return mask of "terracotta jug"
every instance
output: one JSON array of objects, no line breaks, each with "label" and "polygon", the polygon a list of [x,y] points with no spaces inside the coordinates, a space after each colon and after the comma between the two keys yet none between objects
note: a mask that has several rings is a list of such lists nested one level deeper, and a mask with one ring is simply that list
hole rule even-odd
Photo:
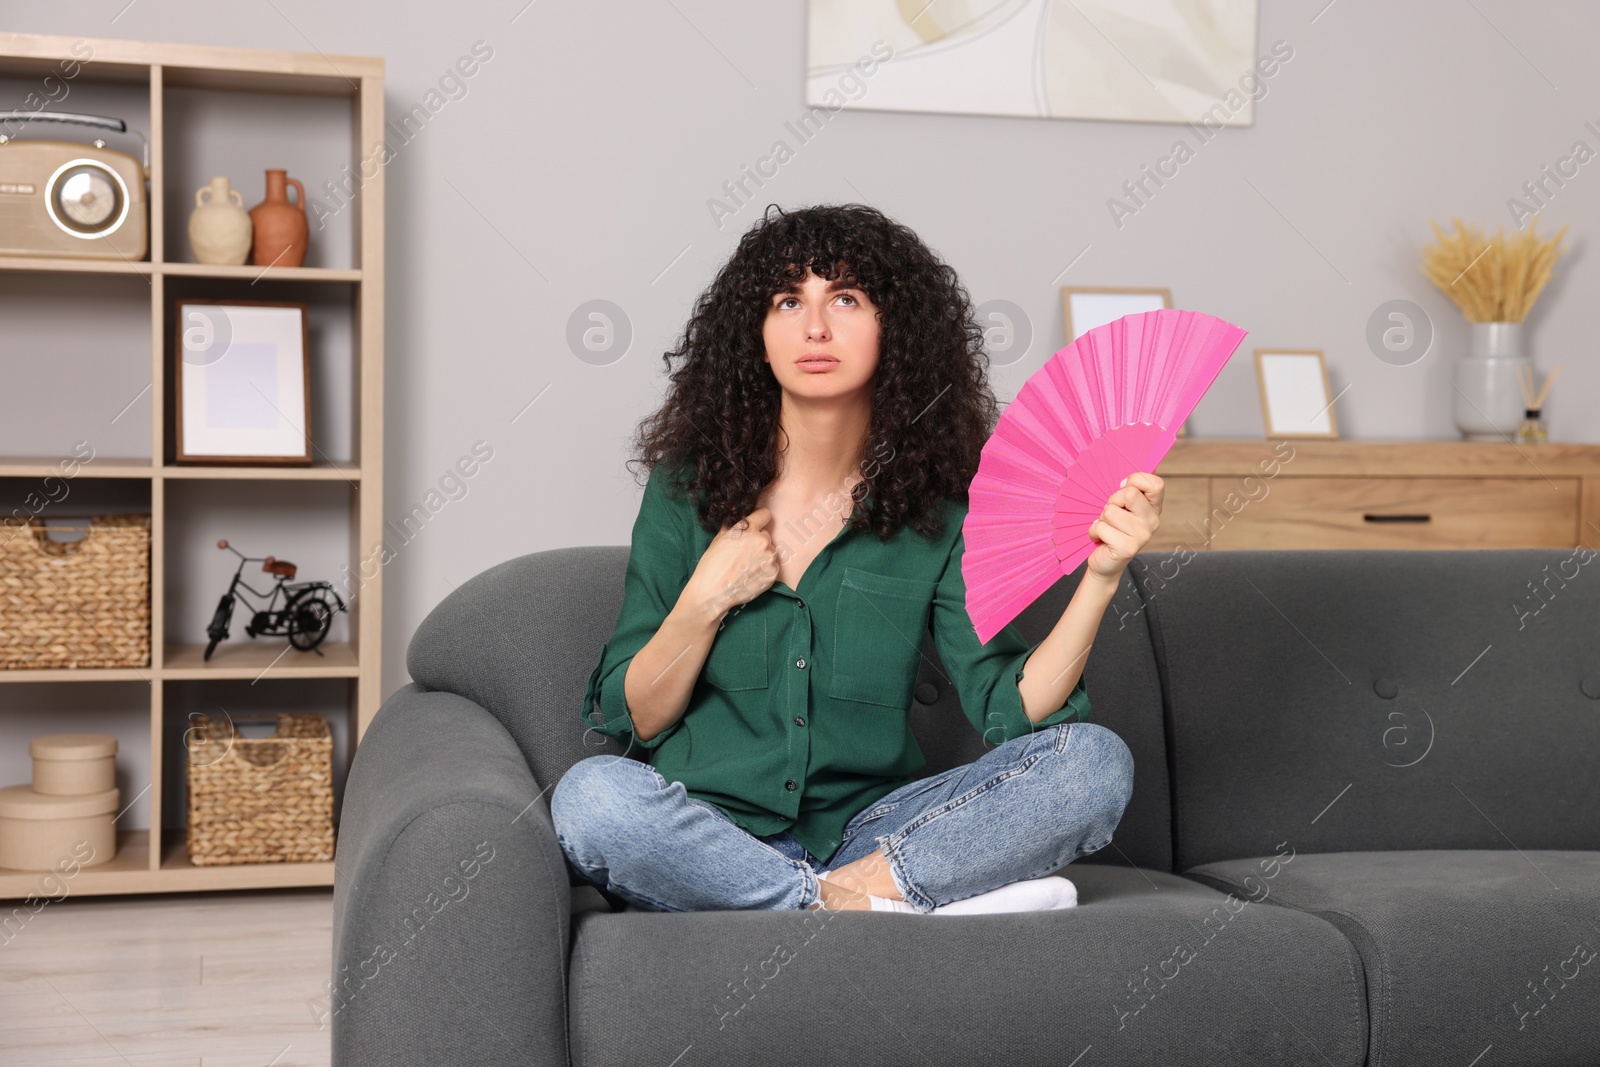
[{"label": "terracotta jug", "polygon": [[[266,198],[249,211],[255,229],[251,263],[257,266],[299,267],[304,263],[309,232],[305,209],[305,193],[300,181],[288,177],[284,169],[267,169],[266,174]],[[286,198],[286,186],[291,184],[297,190],[297,200],[292,203]]]},{"label": "terracotta jug", "polygon": [[195,205],[188,222],[188,234],[192,250],[197,262],[204,264],[240,265],[245,263],[250,251],[253,233],[252,219],[242,207],[242,197],[225,176],[216,176],[195,192]]}]

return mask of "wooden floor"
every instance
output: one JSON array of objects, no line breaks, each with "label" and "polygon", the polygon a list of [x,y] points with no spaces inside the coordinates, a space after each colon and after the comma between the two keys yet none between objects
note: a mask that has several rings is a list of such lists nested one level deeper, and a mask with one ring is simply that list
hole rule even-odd
[{"label": "wooden floor", "polygon": [[[8,1067],[310,1067],[330,1064],[329,1029],[318,1023],[317,1008],[324,1005],[331,968],[332,889],[308,888],[163,895],[67,898],[49,903],[21,928],[0,933],[0,1063]],[[11,914],[20,901],[0,901],[0,917]]]}]

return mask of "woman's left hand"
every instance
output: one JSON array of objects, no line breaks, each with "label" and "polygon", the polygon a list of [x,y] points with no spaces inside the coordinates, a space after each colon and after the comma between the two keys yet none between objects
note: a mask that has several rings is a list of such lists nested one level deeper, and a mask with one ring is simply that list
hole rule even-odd
[{"label": "woman's left hand", "polygon": [[1088,535],[1100,543],[1087,559],[1087,573],[1109,581],[1117,581],[1135,554],[1144,549],[1159,526],[1164,493],[1164,481],[1153,473],[1135,472],[1127,478],[1125,484],[1110,496],[1102,513],[1088,528]]}]

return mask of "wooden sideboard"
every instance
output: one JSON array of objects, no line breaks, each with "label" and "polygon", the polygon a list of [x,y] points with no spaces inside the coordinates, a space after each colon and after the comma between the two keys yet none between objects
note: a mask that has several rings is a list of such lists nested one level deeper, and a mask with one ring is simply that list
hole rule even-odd
[{"label": "wooden sideboard", "polygon": [[1179,439],[1155,470],[1167,485],[1161,525],[1147,549],[1432,548],[1574,547],[1583,544],[1600,546],[1600,445],[1484,443],[1453,440]]}]

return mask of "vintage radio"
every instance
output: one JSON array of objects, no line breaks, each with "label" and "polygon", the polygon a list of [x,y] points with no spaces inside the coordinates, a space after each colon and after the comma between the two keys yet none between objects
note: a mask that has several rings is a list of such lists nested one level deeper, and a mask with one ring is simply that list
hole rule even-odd
[{"label": "vintage radio", "polygon": [[129,133],[123,120],[101,116],[25,111],[0,112],[0,255],[98,258],[137,261],[144,258],[148,247],[148,195],[149,149],[146,141],[143,160],[108,147],[102,138],[86,144],[50,140],[14,139],[9,135],[17,122],[54,121]]}]

